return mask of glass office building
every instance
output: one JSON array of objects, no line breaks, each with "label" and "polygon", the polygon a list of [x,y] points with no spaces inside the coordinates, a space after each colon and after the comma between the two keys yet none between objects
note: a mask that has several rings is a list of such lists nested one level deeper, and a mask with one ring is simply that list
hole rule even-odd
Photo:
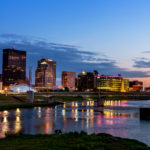
[{"label": "glass office building", "polygon": [[3,74],[2,78],[3,80],[3,84],[4,86],[8,86],[12,85],[17,84],[20,82],[25,82],[26,78],[26,52],[24,51],[12,49],[4,49],[3,52]]},{"label": "glass office building", "polygon": [[38,64],[35,75],[36,76],[35,83],[36,88],[42,89],[41,88],[51,89],[55,87],[56,85],[56,62],[50,59],[42,59],[38,61]]}]

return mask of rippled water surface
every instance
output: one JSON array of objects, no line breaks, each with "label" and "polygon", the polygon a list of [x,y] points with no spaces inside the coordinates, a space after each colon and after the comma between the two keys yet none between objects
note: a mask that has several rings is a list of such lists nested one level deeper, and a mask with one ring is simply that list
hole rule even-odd
[{"label": "rippled water surface", "polygon": [[104,108],[97,107],[97,103],[93,101],[79,102],[70,102],[63,105],[55,106],[54,108],[48,107],[37,107],[30,109],[24,109],[8,110],[10,111],[5,110],[0,112],[0,138],[5,137],[5,132],[14,132],[16,133],[20,131],[26,134],[49,134],[54,133],[54,131],[58,129],[62,130],[62,132],[79,131],[83,130],[89,133],[107,133],[111,134],[115,136],[130,138],[136,139],[150,145],[150,121],[141,121],[139,118],[139,107],[150,107],[150,101],[130,101],[124,100],[122,101],[106,101]]}]

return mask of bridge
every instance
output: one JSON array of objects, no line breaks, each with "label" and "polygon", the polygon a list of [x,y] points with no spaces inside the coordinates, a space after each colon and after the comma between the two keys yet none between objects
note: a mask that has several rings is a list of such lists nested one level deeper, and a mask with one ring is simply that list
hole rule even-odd
[{"label": "bridge", "polygon": [[85,95],[93,95],[97,96],[99,94],[105,96],[109,96],[107,95],[112,96],[150,96],[150,92],[37,92],[39,93],[35,93],[35,95],[46,95],[61,96],[70,96]]}]

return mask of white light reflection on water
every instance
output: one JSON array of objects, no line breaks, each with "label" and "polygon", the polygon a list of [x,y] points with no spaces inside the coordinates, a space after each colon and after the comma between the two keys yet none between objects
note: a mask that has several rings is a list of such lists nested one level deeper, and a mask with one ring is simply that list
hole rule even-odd
[{"label": "white light reflection on water", "polygon": [[14,132],[17,133],[21,130],[21,124],[20,115],[21,113],[19,108],[17,108],[16,111],[16,118],[14,128]]},{"label": "white light reflection on water", "polygon": [[150,121],[140,121],[139,116],[139,108],[145,106],[150,106],[150,101],[130,101],[125,100],[121,101],[105,101],[104,105],[106,105],[104,109],[97,107],[97,103],[93,101],[73,102],[65,103],[62,105],[56,106],[52,108],[48,107],[35,107],[32,109],[19,109],[8,111],[0,111],[0,138],[5,137],[5,133],[10,131],[14,131],[16,133],[22,130],[27,134],[49,134],[54,133],[55,129],[60,129],[63,131],[61,132],[79,131],[83,130],[89,133],[99,133],[103,132],[111,134],[117,136],[136,139],[146,143],[150,145],[150,129],[149,131]]}]

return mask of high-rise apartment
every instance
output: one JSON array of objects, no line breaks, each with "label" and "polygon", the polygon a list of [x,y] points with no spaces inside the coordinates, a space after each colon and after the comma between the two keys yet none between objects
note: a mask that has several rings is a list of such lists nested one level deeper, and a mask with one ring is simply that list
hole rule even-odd
[{"label": "high-rise apartment", "polygon": [[12,49],[4,49],[3,52],[3,85],[5,86],[9,86],[15,84],[16,84],[23,81],[23,83],[26,79],[26,52],[24,51]]},{"label": "high-rise apartment", "polygon": [[35,75],[36,76],[35,83],[36,88],[45,88],[50,89],[56,86],[56,62],[50,59],[42,59],[38,61],[38,64]]},{"label": "high-rise apartment", "polygon": [[75,90],[75,83],[76,73],[74,72],[67,71],[63,71],[62,74],[62,87],[68,87],[70,91],[71,90]]}]

